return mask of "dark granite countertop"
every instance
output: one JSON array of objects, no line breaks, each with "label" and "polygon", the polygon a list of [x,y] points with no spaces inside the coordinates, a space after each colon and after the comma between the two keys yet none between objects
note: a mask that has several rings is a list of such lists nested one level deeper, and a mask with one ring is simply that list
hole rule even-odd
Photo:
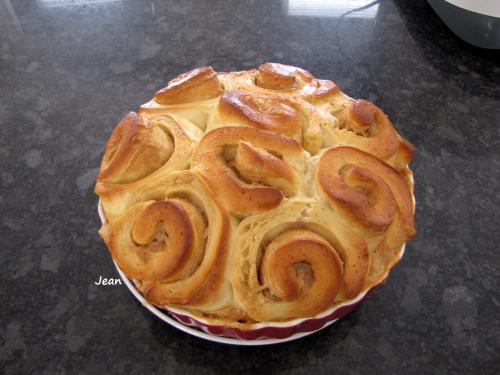
[{"label": "dark granite countertop", "polygon": [[[0,373],[130,373],[271,373],[428,374],[500,374],[500,239],[499,235],[500,129],[500,60],[497,52],[477,49],[462,42],[446,28],[425,1],[376,1],[362,11],[345,13],[369,1],[188,1],[80,0],[0,1],[0,241],[1,247]],[[196,339],[161,322],[135,301],[125,286],[97,287],[93,282],[100,277],[117,277],[111,258],[97,234],[99,223],[93,186],[105,143],[117,121],[129,110],[134,110],[173,77],[196,66],[208,64],[221,71],[248,69],[270,60],[304,67],[318,77],[333,80],[349,95],[373,100],[389,114],[398,130],[416,146],[417,153],[411,168],[415,171],[418,233],[386,284],[348,316],[317,334],[286,344],[260,348],[229,347]]]}]

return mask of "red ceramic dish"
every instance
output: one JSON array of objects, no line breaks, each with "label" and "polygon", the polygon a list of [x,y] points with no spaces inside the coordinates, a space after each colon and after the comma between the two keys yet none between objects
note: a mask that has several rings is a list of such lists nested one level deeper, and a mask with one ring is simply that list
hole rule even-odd
[{"label": "red ceramic dish", "polygon": [[172,326],[191,335],[214,342],[234,345],[253,346],[276,344],[297,339],[311,334],[329,326],[348,313],[359,303],[370,296],[379,285],[373,287],[362,293],[356,298],[345,302],[311,318],[303,318],[281,323],[257,323],[247,330],[213,324],[192,316],[186,311],[178,308],[153,306],[147,302],[131,280],[123,273],[115,263],[116,268],[125,284],[136,298],[146,308],[163,321]]},{"label": "red ceramic dish", "polygon": [[313,318],[297,319],[284,323],[263,323],[255,324],[253,329],[243,330],[238,328],[209,324],[191,316],[187,313],[179,310],[165,307],[163,308],[181,323],[196,327],[211,335],[227,337],[244,340],[278,339],[280,340],[288,338],[298,333],[313,333],[329,325],[347,314],[359,303],[371,295],[377,287],[375,286],[363,293],[361,297],[347,302]]}]

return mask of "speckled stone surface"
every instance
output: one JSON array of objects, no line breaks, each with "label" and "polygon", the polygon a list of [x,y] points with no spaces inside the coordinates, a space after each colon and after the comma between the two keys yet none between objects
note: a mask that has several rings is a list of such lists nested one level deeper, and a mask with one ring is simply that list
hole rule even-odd
[{"label": "speckled stone surface", "polygon": [[[206,1],[62,0],[0,1],[0,284],[0,368],[2,373],[85,374],[118,373],[170,373],[197,374],[225,373],[348,374],[500,374],[500,193],[500,61],[498,52],[481,50],[468,46],[452,34],[424,1],[382,0],[362,11],[345,12],[369,1],[277,1]],[[218,70],[242,70],[267,61],[276,61],[304,67],[320,78],[332,79],[349,95],[373,100],[389,114],[398,130],[416,146],[417,152],[412,167],[415,171],[418,234],[386,284],[347,317],[319,333],[294,342],[266,348],[241,348],[215,344],[191,337],[161,322],[135,301],[125,286],[95,286],[98,277],[117,277],[112,261],[96,232],[99,226],[93,185],[105,143],[116,122],[128,111],[135,109],[173,77],[196,66],[209,64]],[[313,3],[325,4],[314,10]]]}]

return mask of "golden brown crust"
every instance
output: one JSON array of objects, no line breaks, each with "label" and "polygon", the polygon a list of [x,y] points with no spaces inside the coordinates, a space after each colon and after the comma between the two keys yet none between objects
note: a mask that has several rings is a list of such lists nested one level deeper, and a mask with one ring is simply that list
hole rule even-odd
[{"label": "golden brown crust", "polygon": [[324,118],[316,107],[303,98],[294,95],[244,90],[227,90],[213,110],[207,121],[207,131],[226,126],[246,126],[274,132],[288,136],[299,142],[310,154],[316,154],[323,144],[322,127],[332,122],[331,118]]},{"label": "golden brown crust", "polygon": [[169,82],[167,87],[159,91],[155,95],[155,100],[161,104],[177,104],[188,103],[203,100],[211,99],[220,95],[223,91],[222,87],[213,68],[208,66],[198,68],[183,74],[174,79]]},{"label": "golden brown crust", "polygon": [[98,178],[100,182],[121,183],[133,182],[155,171],[168,160],[173,151],[173,144],[169,136],[158,127],[131,111],[120,121],[114,130],[106,146]]},{"label": "golden brown crust", "polygon": [[[341,146],[325,150],[319,161],[316,171],[316,180],[321,190],[327,197],[334,207],[342,213],[349,224],[360,229],[369,238],[383,233],[383,237],[375,252],[377,257],[374,262],[375,266],[379,268],[383,264],[394,264],[399,256],[399,250],[401,246],[415,235],[414,206],[412,192],[405,178],[396,170],[373,155],[351,147]],[[371,278],[380,279],[382,270],[378,269],[372,271]],[[380,261],[382,256],[384,260]]]},{"label": "golden brown crust", "polygon": [[399,147],[398,152],[397,159],[395,162],[395,166],[402,174],[406,174],[409,172],[407,167],[412,160],[415,152],[415,147],[407,140],[398,134]]},{"label": "golden brown crust", "polygon": [[[286,181],[293,177],[297,184],[299,179],[294,176],[291,163],[298,165],[301,159],[303,152],[299,144],[292,139],[272,132],[244,127],[222,127],[214,130],[206,134],[200,142],[192,159],[192,165],[193,169],[200,172],[207,180],[216,193],[218,197],[233,214],[246,214],[270,209],[277,206],[285,196],[277,187],[260,185],[257,180],[244,181],[238,177],[223,158],[224,147],[237,146],[240,157],[235,165],[236,169],[240,168],[240,173],[251,178],[258,177],[263,170],[272,171],[276,178]],[[252,157],[241,157],[241,153],[250,153],[248,143],[268,151],[267,153],[252,151]],[[259,160],[255,165],[243,165],[243,163]],[[272,157],[269,152],[280,155],[283,159]],[[287,158],[292,162],[287,164]],[[255,173],[251,174],[253,168]]]},{"label": "golden brown crust", "polygon": [[351,222],[358,223],[366,229],[377,232],[385,231],[394,220],[397,212],[404,225],[401,229],[411,238],[414,234],[414,224],[412,212],[413,202],[411,193],[403,176],[393,168],[374,156],[360,150],[346,146],[341,146],[325,150],[318,163],[317,176],[319,184],[331,200],[350,216]]},{"label": "golden brown crust", "polygon": [[399,135],[393,126],[386,114],[378,107],[369,101],[363,100],[355,100],[349,99],[347,103],[342,105],[342,109],[334,111],[335,115],[335,122],[328,126],[323,127],[324,145],[326,147],[337,145],[350,145],[374,155],[388,163],[403,174],[407,174],[408,169],[407,166],[410,163],[413,156],[413,146]]},{"label": "golden brown crust", "polygon": [[362,99],[356,100],[343,93],[333,81],[317,79],[307,70],[276,63],[266,63],[255,69],[238,72],[215,72],[210,66],[195,69],[171,81],[136,113],[131,112],[118,123],[108,142],[95,188],[106,218],[100,233],[116,263],[134,281],[149,303],[160,306],[182,307],[196,317],[213,323],[247,329],[257,322],[283,321],[312,316],[356,296],[384,279],[400,258],[401,246],[415,235],[413,188],[413,175],[408,166],[413,157],[414,147],[397,132],[385,113],[374,104]]},{"label": "golden brown crust", "polygon": [[313,94],[314,98],[317,99],[325,98],[338,92],[339,92],[339,89],[337,85],[333,82],[329,80],[317,80],[317,87]]},{"label": "golden brown crust", "polygon": [[312,82],[314,78],[308,71],[295,67],[277,63],[266,63],[259,66],[259,73],[256,80],[257,85],[264,88],[276,90],[288,89],[294,86],[300,85],[299,79],[305,83]]},{"label": "golden brown crust", "polygon": [[282,191],[288,196],[293,196],[296,192],[296,188],[295,179],[297,178],[292,168],[279,158],[263,149],[257,149],[250,142],[240,141],[237,148],[236,155],[234,159],[234,167],[245,180],[258,184],[262,184],[276,187]]},{"label": "golden brown crust", "polygon": [[181,170],[187,167],[196,141],[201,135],[201,131],[193,125],[177,123],[171,116],[157,114],[146,117],[131,112],[116,127],[108,143],[97,180],[95,189],[107,214],[108,220],[112,220],[117,216],[121,215],[128,206],[132,196],[144,186],[151,183],[173,171]]},{"label": "golden brown crust", "polygon": [[324,310],[335,302],[356,296],[364,287],[370,263],[370,256],[365,242],[360,236],[341,224],[326,204],[318,202],[301,202],[296,200],[285,202],[276,209],[245,218],[238,227],[236,234],[236,242],[234,258],[234,268],[238,272],[233,272],[232,281],[235,299],[254,320],[259,321],[283,320],[306,316],[311,316]]},{"label": "golden brown crust", "polygon": [[199,264],[205,243],[204,237],[205,225],[199,212],[186,200],[175,199],[150,202],[146,202],[133,207],[118,221],[112,224],[110,235],[106,237],[108,246],[114,258],[122,270],[130,277],[143,280],[169,280],[182,278],[188,276]]},{"label": "golden brown crust", "polygon": [[254,93],[242,90],[225,91],[220,100],[219,109],[222,116],[226,117],[228,122],[234,121],[248,125],[257,128],[271,131],[290,136],[297,134],[301,131],[301,120],[298,112],[293,108],[286,104],[275,95],[270,95],[262,93]]},{"label": "golden brown crust", "polygon": [[[267,245],[261,266],[261,278],[271,294],[282,300],[294,300],[307,290],[313,282],[320,284],[322,291],[318,293],[319,299],[314,300],[318,307],[316,313],[320,312],[332,303],[341,287],[343,272],[340,257],[332,246],[320,236],[313,232],[302,229],[295,229],[282,233]],[[311,269],[312,275],[303,275],[303,279],[299,279],[299,271],[293,268],[306,263]],[[313,311],[308,314],[314,315]],[[309,271],[305,269],[303,273]]]},{"label": "golden brown crust", "polygon": [[397,151],[399,144],[397,134],[387,116],[377,106],[365,100],[356,100],[338,116],[340,129],[345,129],[344,138],[350,138],[348,144],[353,145],[370,153],[384,160],[387,159]]},{"label": "golden brown crust", "polygon": [[216,200],[211,190],[200,176],[189,171],[171,173],[138,190],[131,201],[130,206],[121,216],[103,226],[100,232],[116,262],[128,276],[142,281],[142,289],[148,301],[158,305],[192,306],[193,308],[218,309],[229,305],[227,274],[228,247],[232,229],[228,215]]}]

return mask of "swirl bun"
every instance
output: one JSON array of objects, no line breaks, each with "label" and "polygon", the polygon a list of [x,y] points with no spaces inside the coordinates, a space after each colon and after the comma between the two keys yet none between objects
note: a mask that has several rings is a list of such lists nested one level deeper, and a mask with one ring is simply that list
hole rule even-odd
[{"label": "swirl bun", "polygon": [[192,269],[199,265],[205,241],[204,234],[206,227],[201,215],[189,201],[174,198],[169,200],[149,202],[145,202],[132,207],[118,222],[115,235],[109,238],[109,246],[114,258],[122,269],[131,277],[143,280],[166,280],[180,278],[190,275]]},{"label": "swirl bun", "polygon": [[108,142],[99,174],[99,180],[114,183],[122,183],[133,182],[150,174],[155,171],[164,164],[169,159],[173,152],[174,146],[171,138],[161,128],[142,118],[133,112],[129,112],[118,124],[114,130]]},{"label": "swirl bun", "polygon": [[352,101],[336,114],[336,125],[325,130],[325,144],[329,145],[335,145],[339,144],[352,146],[374,155],[395,167],[404,174],[408,164],[412,159],[414,150],[412,145],[401,137],[396,131],[385,113],[379,107],[368,101],[360,99]]},{"label": "swirl bun", "polygon": [[249,91],[245,90],[229,90],[222,95],[218,104],[214,109],[208,119],[207,131],[226,126],[246,126],[282,134],[297,140],[310,154],[315,154],[321,147],[323,140],[321,127],[326,125],[328,121],[332,123],[332,118],[324,119],[315,107],[303,99],[290,95]]},{"label": "swirl bun", "polygon": [[95,189],[106,217],[100,232],[113,258],[123,272],[132,279],[147,301],[158,306],[183,308],[193,316],[228,327],[251,328],[254,323],[283,321],[304,317],[312,317],[355,297],[384,280],[400,258],[402,246],[415,235],[413,179],[409,165],[415,149],[396,130],[385,113],[373,103],[348,97],[333,81],[317,79],[307,70],[276,63],[265,63],[257,69],[238,72],[215,72],[210,66],[195,69],[171,81],[136,113],[130,112],[118,123],[107,143]]},{"label": "swirl bun", "polygon": [[187,168],[190,157],[195,147],[196,141],[201,137],[202,133],[197,127],[188,123],[179,123],[170,116],[157,114],[147,117],[131,112],[122,119],[116,127],[107,144],[96,183],[96,192],[100,197],[108,219],[121,214],[136,191],[144,185],[154,181],[171,172]]},{"label": "swirl bun", "polygon": [[138,190],[122,216],[110,221],[102,227],[100,233],[107,245],[115,261],[128,276],[137,280],[143,292],[150,302],[159,305],[170,305],[194,306],[210,311],[232,307],[229,302],[228,265],[228,244],[232,229],[232,225],[226,212],[214,198],[212,192],[199,176],[189,171],[171,173]]},{"label": "swirl bun", "polygon": [[293,136],[299,133],[301,129],[301,121],[299,113],[292,107],[283,102],[279,97],[257,93],[253,93],[242,90],[236,90],[232,91],[227,91],[221,96],[219,107],[221,113],[226,117],[224,122],[238,122],[250,126],[279,133],[288,136]]},{"label": "swirl bun", "polygon": [[[244,214],[266,210],[276,207],[287,194],[293,196],[303,189],[298,173],[304,168],[305,158],[304,151],[298,143],[292,139],[272,132],[244,127],[222,127],[207,133],[200,142],[192,159],[192,166],[194,170],[198,171],[205,177],[216,193],[230,211],[236,214]],[[236,156],[231,159],[231,152]],[[226,158],[223,156],[226,150]]]},{"label": "swirl bun", "polygon": [[316,179],[319,189],[328,200],[341,214],[347,224],[359,230],[374,243],[374,237],[380,237],[373,251],[374,257],[371,276],[375,281],[382,277],[388,265],[392,266],[399,258],[399,247],[415,235],[414,206],[411,188],[406,179],[396,170],[376,157],[353,147],[339,146],[325,151],[320,158],[316,170]]},{"label": "swirl bun", "polygon": [[351,223],[357,223],[364,228],[376,232],[386,231],[389,225],[398,217],[403,225],[401,230],[410,237],[414,235],[413,202],[410,189],[402,175],[390,166],[374,156],[352,147],[344,146],[327,149],[319,160],[317,168],[317,177],[319,184],[330,200],[348,216]]},{"label": "swirl bun", "polygon": [[274,210],[246,218],[239,225],[236,234],[237,242],[235,249],[234,268],[241,271],[233,272],[232,281],[237,301],[242,304],[252,319],[260,321],[289,319],[317,314],[338,301],[355,296],[362,290],[367,275],[370,256],[365,242],[362,237],[341,224],[326,204],[310,201],[290,201]]}]

